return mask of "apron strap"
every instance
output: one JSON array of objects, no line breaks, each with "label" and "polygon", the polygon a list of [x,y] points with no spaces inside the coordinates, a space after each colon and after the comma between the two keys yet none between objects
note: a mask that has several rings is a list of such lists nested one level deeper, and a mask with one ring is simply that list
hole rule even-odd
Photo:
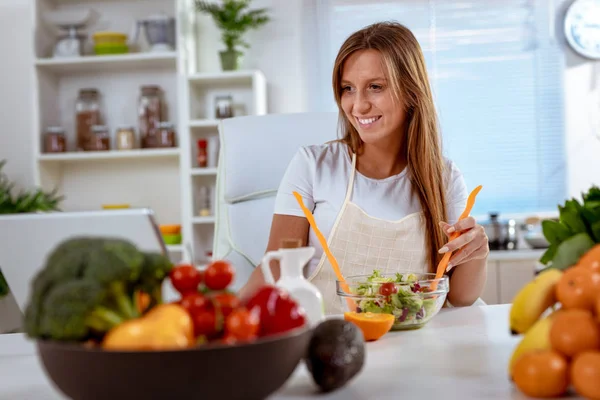
[{"label": "apron strap", "polygon": [[354,152],[352,155],[352,168],[350,173],[350,177],[348,185],[347,190],[346,196],[344,202],[347,203],[350,201],[353,190],[355,176],[356,166],[356,155]]}]

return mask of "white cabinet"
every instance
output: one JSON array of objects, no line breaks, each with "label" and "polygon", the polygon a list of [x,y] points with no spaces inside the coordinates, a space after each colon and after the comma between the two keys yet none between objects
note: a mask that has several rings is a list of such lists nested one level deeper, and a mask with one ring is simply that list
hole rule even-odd
[{"label": "white cabinet", "polygon": [[513,251],[492,251],[488,258],[487,269],[487,281],[482,293],[481,298],[488,304],[504,304],[511,303],[514,297],[524,285],[534,279],[538,265],[538,261],[544,252],[544,250],[535,250],[524,249]]},{"label": "white cabinet", "polygon": [[499,300],[501,304],[511,303],[514,297],[522,287],[529,282],[535,277],[536,265],[536,260],[529,259],[531,260],[508,260],[498,261]]},{"label": "white cabinet", "polygon": [[488,261],[487,269],[487,281],[481,296],[481,299],[488,304],[499,304],[499,294],[498,271],[498,262],[494,261]]}]

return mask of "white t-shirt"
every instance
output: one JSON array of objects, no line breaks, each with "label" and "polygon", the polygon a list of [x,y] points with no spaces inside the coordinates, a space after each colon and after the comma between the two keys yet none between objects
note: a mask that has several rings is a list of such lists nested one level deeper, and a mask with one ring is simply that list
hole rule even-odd
[{"label": "white t-shirt", "polygon": [[[324,237],[328,238],[345,198],[352,168],[352,160],[346,145],[340,142],[334,142],[327,144],[306,146],[299,149],[289,164],[282,180],[276,197],[274,214],[305,216],[293,194],[295,190],[301,195],[307,208],[312,211],[317,225]],[[372,217],[388,220],[398,220],[413,213],[421,211],[421,206],[417,197],[411,195],[412,192],[407,167],[401,173],[384,179],[375,179],[364,176],[357,170],[355,176],[354,186],[350,200]],[[445,179],[447,189],[446,198],[449,223],[455,223],[466,204],[468,193],[463,176],[454,163],[446,159],[447,171]],[[309,245],[316,249],[314,257],[309,264],[307,274],[313,272],[324,252],[313,230],[309,228]]]}]

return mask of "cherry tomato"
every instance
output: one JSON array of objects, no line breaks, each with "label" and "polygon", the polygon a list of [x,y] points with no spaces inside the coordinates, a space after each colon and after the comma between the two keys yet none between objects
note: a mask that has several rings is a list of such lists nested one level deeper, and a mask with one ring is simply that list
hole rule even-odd
[{"label": "cherry tomato", "polygon": [[202,280],[202,275],[193,265],[181,264],[172,269],[169,275],[173,287],[182,295],[198,291],[198,287]]},{"label": "cherry tomato", "polygon": [[393,282],[386,282],[381,285],[379,289],[379,293],[384,296],[389,296],[394,293],[397,293],[397,288]]},{"label": "cherry tomato", "polygon": [[288,297],[277,299],[276,312],[274,317],[267,321],[264,331],[265,335],[271,335],[286,332],[304,325],[306,320],[304,309],[298,305],[295,301]]},{"label": "cherry tomato", "polygon": [[204,278],[205,284],[209,289],[214,290],[222,290],[226,289],[233,280],[235,275],[234,269],[230,263],[224,260],[220,260],[212,263],[207,267],[204,274]]},{"label": "cherry tomato", "polygon": [[219,317],[215,308],[209,308],[200,311],[194,315],[192,317],[194,325],[194,332],[195,336],[204,336],[209,339],[215,337],[219,333],[221,329],[219,321]]},{"label": "cherry tomato", "polygon": [[238,297],[231,293],[224,292],[218,293],[212,296],[212,298],[215,303],[220,309],[222,313],[224,318],[227,318],[232,311],[240,306],[240,301]]},{"label": "cherry tomato", "polygon": [[180,304],[183,308],[187,310],[191,317],[208,308],[209,308],[209,301],[207,301],[206,297],[201,294],[196,292],[197,293],[190,293],[186,295],[181,299]]},{"label": "cherry tomato", "polygon": [[226,335],[232,336],[237,339],[246,341],[256,338],[259,332],[260,327],[258,313],[256,310],[251,312],[244,308],[240,308],[233,311],[227,318],[225,324],[225,329]]}]

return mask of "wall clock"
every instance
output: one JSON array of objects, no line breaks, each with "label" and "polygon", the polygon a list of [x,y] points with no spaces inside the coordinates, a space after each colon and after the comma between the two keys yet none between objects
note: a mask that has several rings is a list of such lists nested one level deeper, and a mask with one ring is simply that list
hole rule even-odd
[{"label": "wall clock", "polygon": [[574,51],[583,56],[592,59],[600,59],[600,0],[575,0],[568,9],[564,21],[564,31],[567,41]]}]

